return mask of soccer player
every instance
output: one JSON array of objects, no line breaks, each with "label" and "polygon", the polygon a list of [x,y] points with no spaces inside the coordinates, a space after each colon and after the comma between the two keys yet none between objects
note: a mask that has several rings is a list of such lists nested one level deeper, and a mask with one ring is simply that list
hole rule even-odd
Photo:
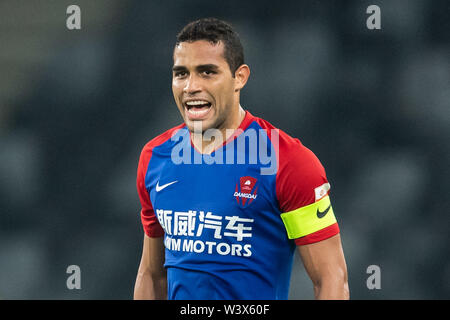
[{"label": "soccer player", "polygon": [[244,63],[243,49],[238,36],[229,24],[212,17],[188,23],[178,35],[173,54],[172,83],[173,96],[184,122],[148,142],[142,150],[137,171],[137,189],[142,207],[141,216],[144,232],[143,250],[134,290],[134,299],[287,299],[294,253],[298,251],[308,275],[312,281],[316,299],[349,299],[346,265],[338,227],[329,198],[330,187],[323,167],[315,155],[298,140],[275,128],[268,122],[243,109],[240,104],[240,94],[250,75],[249,66]]}]

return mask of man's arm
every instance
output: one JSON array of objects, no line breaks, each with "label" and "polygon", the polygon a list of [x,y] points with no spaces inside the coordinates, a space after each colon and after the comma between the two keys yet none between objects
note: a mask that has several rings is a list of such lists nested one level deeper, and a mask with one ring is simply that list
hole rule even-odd
[{"label": "man's arm", "polygon": [[164,259],[165,255],[164,244],[164,237],[151,238],[145,235],[144,238],[142,255],[134,290],[134,300],[153,299],[162,300],[167,298],[167,280],[166,271],[164,267]]},{"label": "man's arm", "polygon": [[316,299],[330,299],[334,300],[345,299],[349,299],[349,291],[347,275],[347,269],[342,247],[340,235],[339,234],[322,241],[310,244],[298,246],[298,249],[305,268],[314,285],[314,293]]}]

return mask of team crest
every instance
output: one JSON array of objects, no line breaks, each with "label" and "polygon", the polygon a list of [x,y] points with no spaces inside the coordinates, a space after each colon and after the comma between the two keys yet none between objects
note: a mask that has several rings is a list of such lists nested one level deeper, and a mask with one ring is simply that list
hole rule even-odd
[{"label": "team crest", "polygon": [[249,176],[245,176],[240,178],[238,183],[236,185],[234,196],[236,199],[238,204],[243,207],[250,204],[257,196],[257,192],[258,186],[256,185],[257,179],[254,178]]}]

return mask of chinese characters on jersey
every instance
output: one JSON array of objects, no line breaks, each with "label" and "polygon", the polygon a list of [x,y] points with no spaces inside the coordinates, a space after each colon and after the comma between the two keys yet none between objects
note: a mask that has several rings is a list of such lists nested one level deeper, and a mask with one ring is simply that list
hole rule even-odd
[{"label": "chinese characters on jersey", "polygon": [[[157,217],[166,234],[165,245],[168,250],[201,253],[240,256],[248,257],[251,256],[251,245],[244,240],[252,237],[252,225],[255,219],[243,218],[236,215],[230,216],[223,216],[215,215],[211,212],[190,210],[186,211],[177,211],[158,209],[156,211]],[[211,241],[204,240],[209,238]],[[210,231],[210,234],[205,234]]]}]

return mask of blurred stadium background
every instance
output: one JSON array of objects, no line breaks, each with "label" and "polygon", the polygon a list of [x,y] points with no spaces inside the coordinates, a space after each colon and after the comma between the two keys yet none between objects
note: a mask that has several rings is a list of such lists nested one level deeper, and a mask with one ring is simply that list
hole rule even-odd
[{"label": "blurred stadium background", "polygon": [[[125,1],[111,0],[43,1],[3,0],[0,4],[0,299],[131,299],[141,252],[143,233],[140,223],[135,177],[139,153],[145,142],[181,121],[171,91],[171,55],[176,33],[189,21],[206,16],[214,16],[231,22],[241,35],[252,74],[242,96],[242,106],[299,139],[315,152],[325,166],[332,188],[332,202],[340,225],[348,267],[351,299],[450,299],[449,219],[450,198],[446,186],[450,180],[450,2],[445,0],[345,1],[212,1]],[[313,299],[312,286],[297,256],[294,264],[290,299]],[[66,8],[72,4],[80,5],[82,30],[69,31],[66,27]],[[73,263],[81,267],[81,290],[68,290],[66,268]],[[381,7],[381,30],[368,30],[366,9],[371,3]],[[370,264],[381,267],[381,290],[368,290],[366,269]]]}]

